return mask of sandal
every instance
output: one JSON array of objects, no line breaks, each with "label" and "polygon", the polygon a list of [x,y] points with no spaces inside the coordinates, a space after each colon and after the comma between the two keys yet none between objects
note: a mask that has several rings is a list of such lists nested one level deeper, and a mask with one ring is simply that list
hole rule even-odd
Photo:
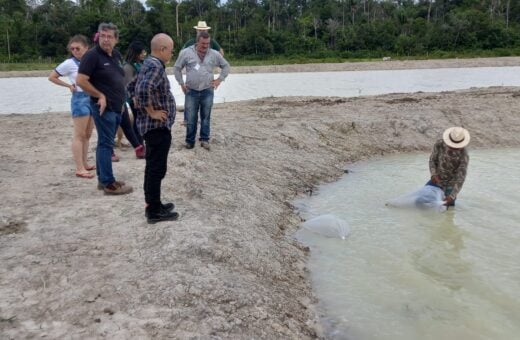
[{"label": "sandal", "polygon": [[81,173],[75,173],[76,177],[82,178],[91,179],[95,177],[96,176],[88,172],[83,172]]},{"label": "sandal", "polygon": [[88,166],[84,168],[88,171],[91,171],[96,169],[96,166],[94,165],[90,166]]}]

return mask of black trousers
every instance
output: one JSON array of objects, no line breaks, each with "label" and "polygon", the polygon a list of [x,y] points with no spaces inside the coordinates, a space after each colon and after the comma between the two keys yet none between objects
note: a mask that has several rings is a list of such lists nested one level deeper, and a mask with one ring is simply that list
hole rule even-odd
[{"label": "black trousers", "polygon": [[150,211],[155,212],[160,210],[161,204],[161,184],[162,180],[165,176],[167,169],[167,160],[172,138],[170,129],[165,128],[149,130],[144,136],[146,151],[146,160],[144,180],[144,187],[145,201],[148,205]]},{"label": "black trousers", "polygon": [[[142,139],[140,137],[140,135],[135,133],[134,128],[131,123],[128,110],[126,106],[126,104],[122,113],[120,125],[122,129],[125,136],[130,143],[134,149],[140,145],[142,144]],[[134,125],[136,120],[134,116]]]},{"label": "black trousers", "polygon": [[129,105],[133,115],[133,121],[132,128],[135,136],[139,144],[137,145],[143,145],[144,143],[143,138],[140,134],[137,125],[137,111],[132,101],[130,101]]}]

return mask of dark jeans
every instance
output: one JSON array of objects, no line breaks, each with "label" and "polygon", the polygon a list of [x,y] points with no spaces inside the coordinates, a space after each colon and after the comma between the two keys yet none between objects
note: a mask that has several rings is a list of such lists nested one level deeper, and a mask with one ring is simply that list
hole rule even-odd
[{"label": "dark jeans", "polygon": [[114,182],[115,178],[113,174],[112,163],[111,157],[113,152],[114,140],[119,123],[121,119],[121,114],[116,112],[106,110],[101,116],[99,112],[99,105],[91,100],[90,104],[92,113],[98,136],[98,139],[96,153],[96,170],[99,182],[106,186]]},{"label": "dark jeans", "polygon": [[214,88],[209,88],[201,91],[190,89],[185,96],[185,114],[187,117],[187,122],[186,126],[187,130],[186,139],[186,144],[194,144],[195,142],[197,131],[198,116],[200,112],[201,123],[199,141],[209,141],[210,137],[210,126],[211,112],[213,104],[214,92]]},{"label": "dark jeans", "polygon": [[159,212],[161,205],[161,184],[162,180],[165,176],[167,169],[167,160],[172,138],[170,129],[165,128],[149,130],[144,136],[146,151],[146,160],[144,180],[144,187],[145,201],[148,205],[151,212]]},{"label": "dark jeans", "polygon": [[[121,121],[120,125],[122,129],[125,136],[130,143],[134,149],[140,145],[142,145],[142,140],[138,140],[140,139],[136,136],[140,136],[139,134],[135,134],[134,129],[130,120],[129,113],[126,105],[125,104],[124,109],[124,110],[121,117]],[[134,118],[134,125],[135,123],[135,116]]]}]

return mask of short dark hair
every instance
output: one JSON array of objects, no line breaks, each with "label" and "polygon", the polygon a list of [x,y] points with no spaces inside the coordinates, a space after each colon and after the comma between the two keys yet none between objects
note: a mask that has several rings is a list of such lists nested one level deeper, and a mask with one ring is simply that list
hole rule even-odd
[{"label": "short dark hair", "polygon": [[109,30],[113,31],[114,33],[115,38],[118,38],[119,34],[117,26],[111,22],[109,23],[101,22],[98,27],[98,32]]},{"label": "short dark hair", "polygon": [[84,35],[78,34],[70,38],[68,43],[67,45],[67,49],[70,49],[70,45],[73,43],[78,43],[88,48],[89,46],[88,40]]},{"label": "short dark hair", "polygon": [[208,32],[206,31],[202,31],[198,32],[196,39],[197,43],[200,39],[206,39],[210,38],[210,36]]}]

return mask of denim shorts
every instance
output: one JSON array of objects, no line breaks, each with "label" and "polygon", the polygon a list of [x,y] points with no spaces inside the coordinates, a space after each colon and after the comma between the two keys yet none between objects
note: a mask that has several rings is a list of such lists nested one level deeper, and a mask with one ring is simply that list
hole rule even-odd
[{"label": "denim shorts", "polygon": [[90,96],[84,92],[80,91],[78,92],[73,92],[71,100],[71,110],[73,118],[78,117],[87,116],[91,115],[90,104]]}]

